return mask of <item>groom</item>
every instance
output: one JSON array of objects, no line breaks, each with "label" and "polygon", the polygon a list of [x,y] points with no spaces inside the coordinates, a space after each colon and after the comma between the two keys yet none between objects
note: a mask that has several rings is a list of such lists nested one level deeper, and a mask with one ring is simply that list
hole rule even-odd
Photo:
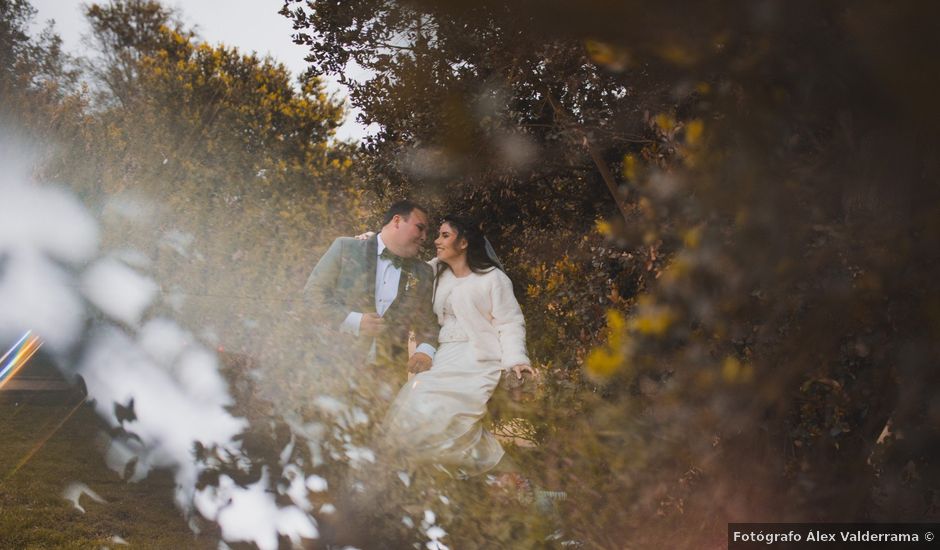
[{"label": "groom", "polygon": [[[430,368],[436,345],[437,322],[432,309],[432,293],[433,277],[431,267],[416,258],[421,246],[427,238],[428,224],[427,210],[415,203],[405,200],[392,204],[385,215],[381,232],[365,240],[343,237],[337,238],[314,268],[304,288],[304,296],[319,315],[325,328],[338,332],[334,345],[345,346],[344,356],[361,364],[398,365],[407,362],[409,372],[419,372]],[[413,330],[416,337],[416,352],[408,358],[408,334]],[[390,372],[392,378],[404,378],[404,373]]]}]

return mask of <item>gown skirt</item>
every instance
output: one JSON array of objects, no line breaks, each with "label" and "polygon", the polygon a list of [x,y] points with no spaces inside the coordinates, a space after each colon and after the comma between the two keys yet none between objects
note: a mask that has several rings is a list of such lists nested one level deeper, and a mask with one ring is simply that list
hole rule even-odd
[{"label": "gown skirt", "polygon": [[434,357],[432,368],[416,375],[404,385],[390,407],[385,420],[385,433],[388,443],[404,458],[414,462],[434,464],[459,477],[478,475],[493,469],[503,456],[504,451],[497,439],[481,425],[487,410],[487,402],[499,383],[502,369],[498,361],[477,361],[470,341],[452,341],[441,344]]}]

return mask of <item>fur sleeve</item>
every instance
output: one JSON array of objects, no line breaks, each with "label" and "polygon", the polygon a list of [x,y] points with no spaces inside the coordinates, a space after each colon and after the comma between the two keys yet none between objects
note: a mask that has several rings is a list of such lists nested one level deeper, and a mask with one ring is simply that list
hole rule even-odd
[{"label": "fur sleeve", "polygon": [[526,351],[525,340],[525,320],[520,307],[514,295],[511,281],[505,273],[497,269],[494,274],[490,290],[492,303],[492,324],[496,328],[501,352],[501,363],[504,369],[508,369],[518,364],[530,364]]}]

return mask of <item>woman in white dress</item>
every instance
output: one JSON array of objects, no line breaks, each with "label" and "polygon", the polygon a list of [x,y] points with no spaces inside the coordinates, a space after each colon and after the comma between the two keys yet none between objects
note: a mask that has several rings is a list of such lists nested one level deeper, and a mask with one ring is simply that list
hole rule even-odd
[{"label": "woman in white dress", "polygon": [[461,477],[481,474],[492,470],[505,471],[511,470],[501,445],[482,425],[487,405],[504,372],[521,378],[524,373],[535,374],[526,353],[524,317],[512,290],[512,284],[482,233],[471,221],[448,215],[442,222],[436,241],[437,257],[430,262],[437,274],[433,306],[441,326],[439,345],[430,370],[419,373],[403,386],[390,408],[385,421],[385,436],[390,445],[411,461],[438,465]]}]

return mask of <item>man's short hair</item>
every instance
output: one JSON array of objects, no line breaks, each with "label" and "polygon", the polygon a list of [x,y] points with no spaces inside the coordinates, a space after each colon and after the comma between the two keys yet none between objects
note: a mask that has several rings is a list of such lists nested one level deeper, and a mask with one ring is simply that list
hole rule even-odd
[{"label": "man's short hair", "polygon": [[427,217],[428,211],[422,206],[409,200],[402,200],[394,203],[390,206],[386,213],[382,223],[383,227],[391,222],[395,215],[399,215],[406,219],[410,216],[411,212],[416,209],[422,211]]}]

